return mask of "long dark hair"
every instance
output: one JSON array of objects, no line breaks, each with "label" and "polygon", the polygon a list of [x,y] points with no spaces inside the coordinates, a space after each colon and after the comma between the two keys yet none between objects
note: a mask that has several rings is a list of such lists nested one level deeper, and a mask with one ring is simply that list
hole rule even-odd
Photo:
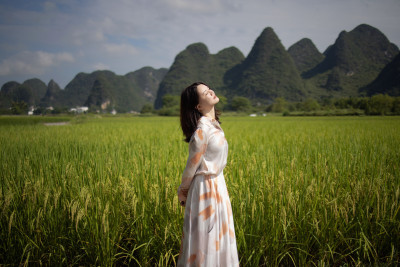
[{"label": "long dark hair", "polygon": [[[191,137],[195,131],[197,127],[197,123],[199,119],[203,116],[199,110],[195,107],[199,104],[199,97],[197,91],[197,86],[202,84],[208,87],[208,85],[202,82],[195,82],[183,90],[181,94],[180,111],[180,121],[182,130],[185,137],[184,141],[189,142]],[[215,108],[215,118],[220,124],[219,117],[219,113]]]}]

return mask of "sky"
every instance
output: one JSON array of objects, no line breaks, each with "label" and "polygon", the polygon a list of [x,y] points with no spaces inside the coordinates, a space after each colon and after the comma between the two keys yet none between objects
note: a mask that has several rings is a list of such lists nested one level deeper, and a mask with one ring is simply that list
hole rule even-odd
[{"label": "sky", "polygon": [[38,78],[47,84],[52,79],[63,88],[80,72],[90,73],[96,70],[110,70],[119,75],[123,75],[146,66],[157,68],[168,68],[173,64],[175,56],[192,43],[201,42],[207,46],[212,55],[225,48],[235,46],[247,57],[257,38],[266,27],[272,27],[284,46],[288,48],[302,38],[310,38],[321,53],[330,45],[333,44],[341,31],[350,31],[362,23],[368,24],[382,31],[390,41],[400,47],[400,0],[199,0],[56,0],[52,1],[36,0],[0,0],[0,86],[9,81],[23,82],[28,79]]}]

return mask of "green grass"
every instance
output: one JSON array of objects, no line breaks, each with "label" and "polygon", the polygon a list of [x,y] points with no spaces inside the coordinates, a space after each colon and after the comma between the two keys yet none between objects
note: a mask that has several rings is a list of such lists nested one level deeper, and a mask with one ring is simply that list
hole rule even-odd
[{"label": "green grass", "polygon": [[[74,117],[70,116],[0,116],[0,127],[5,126],[27,125],[30,125],[46,123],[65,122],[69,122]],[[77,116],[74,120],[75,120],[81,116]]]},{"label": "green grass", "polygon": [[[75,117],[69,125],[51,126],[31,122],[19,123],[17,117],[0,118],[0,226],[0,264],[89,265],[113,265],[170,266],[177,262],[183,219],[183,210],[178,204],[176,192],[187,157],[187,144],[183,142],[177,118],[157,117],[94,117]],[[367,264],[396,265],[400,263],[400,117],[222,117],[222,125],[229,143],[228,164],[224,171],[232,204],[240,262],[242,266],[270,265],[363,265]]]}]

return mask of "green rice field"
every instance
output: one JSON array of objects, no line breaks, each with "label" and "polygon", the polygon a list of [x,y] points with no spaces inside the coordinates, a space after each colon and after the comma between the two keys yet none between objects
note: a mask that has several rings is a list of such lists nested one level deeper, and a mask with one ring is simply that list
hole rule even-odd
[{"label": "green rice field", "polygon": [[[78,117],[0,117],[0,265],[21,266],[29,265],[62,266],[175,266],[178,258],[184,211],[179,205],[176,193],[187,158],[188,149],[182,135],[177,117],[107,117],[86,115]],[[400,117],[222,117],[222,126],[229,144],[228,164],[224,172],[232,204],[240,266],[362,266],[366,265],[395,266],[400,264]],[[68,124],[45,125],[44,122],[57,122],[69,120]]]}]

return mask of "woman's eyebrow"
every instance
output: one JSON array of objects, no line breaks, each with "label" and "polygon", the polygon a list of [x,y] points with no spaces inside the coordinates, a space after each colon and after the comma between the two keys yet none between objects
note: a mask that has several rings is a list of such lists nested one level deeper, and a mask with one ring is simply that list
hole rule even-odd
[{"label": "woman's eyebrow", "polygon": [[211,89],[205,89],[202,94],[203,94],[207,91]]}]

